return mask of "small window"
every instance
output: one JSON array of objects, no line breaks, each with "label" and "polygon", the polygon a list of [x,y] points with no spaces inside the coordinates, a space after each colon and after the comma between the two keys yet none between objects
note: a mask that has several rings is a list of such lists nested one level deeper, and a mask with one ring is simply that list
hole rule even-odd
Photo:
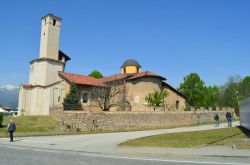
[{"label": "small window", "polygon": [[58,103],[60,103],[60,95],[58,98]]},{"label": "small window", "polygon": [[135,103],[139,104],[140,102],[140,97],[139,96],[135,96],[134,100],[135,98]]},{"label": "small window", "polygon": [[176,104],[176,110],[179,110],[179,101],[177,99]]},{"label": "small window", "polygon": [[44,35],[45,37],[45,32]]},{"label": "small window", "polygon": [[56,24],[56,20],[54,18],[53,20],[53,26],[57,25]]},{"label": "small window", "polygon": [[46,23],[46,18],[45,20],[45,25]]},{"label": "small window", "polygon": [[82,94],[82,103],[87,103],[89,99],[89,93],[85,92],[83,93]]}]

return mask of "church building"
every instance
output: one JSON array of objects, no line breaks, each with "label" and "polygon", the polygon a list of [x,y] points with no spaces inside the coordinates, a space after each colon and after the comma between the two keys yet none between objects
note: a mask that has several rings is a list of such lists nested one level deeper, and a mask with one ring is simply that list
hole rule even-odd
[{"label": "church building", "polygon": [[[179,92],[173,87],[166,83],[166,78],[149,71],[142,71],[142,67],[135,59],[128,59],[121,66],[119,74],[113,75],[99,79],[94,78],[89,76],[70,73],[65,72],[66,63],[70,60],[69,56],[59,49],[61,23],[62,19],[51,14],[49,14],[41,18],[41,33],[39,58],[35,59],[30,62],[30,71],[29,82],[20,86],[19,95],[19,101],[18,105],[19,115],[50,115],[50,107],[62,105],[64,98],[69,91],[71,82],[73,82],[77,85],[82,104],[83,110],[87,110],[91,109],[97,111],[101,110],[94,103],[96,98],[92,92],[94,87],[101,87],[113,82],[122,80],[125,84],[126,90],[126,98],[130,105],[129,111],[148,111],[153,110],[146,105],[145,97],[150,93],[157,91],[164,90],[168,92],[168,96],[165,101],[166,103],[166,110],[171,111],[183,111],[185,108],[186,97]],[[113,107],[110,111],[117,111],[118,107]]]}]

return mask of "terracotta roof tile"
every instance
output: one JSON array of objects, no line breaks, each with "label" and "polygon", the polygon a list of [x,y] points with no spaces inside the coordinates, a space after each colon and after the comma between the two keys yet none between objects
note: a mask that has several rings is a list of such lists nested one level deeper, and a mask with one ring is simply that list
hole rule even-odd
[{"label": "terracotta roof tile", "polygon": [[[165,78],[158,75],[154,73],[150,72],[144,72],[136,74],[117,74],[106,77],[99,79],[98,79],[88,76],[76,74],[61,72],[59,72],[59,74],[62,78],[66,79],[71,82],[75,82],[75,83],[80,85],[99,86],[106,86],[106,84],[105,83],[114,81],[119,80],[126,79],[131,80],[143,77],[149,77],[147,76],[153,77],[157,77],[163,79],[161,80],[166,80]],[[25,84],[21,86],[24,88],[42,87],[46,87],[49,86],[48,84],[47,86],[35,85],[29,84]],[[49,85],[52,85],[55,83],[53,83]],[[57,83],[59,82],[54,82]]]},{"label": "terracotta roof tile", "polygon": [[105,77],[101,79],[100,80],[105,83],[105,82],[109,82],[118,80],[127,79],[125,78],[130,77],[134,75],[135,74],[116,74],[114,75],[110,75],[112,76]]},{"label": "terracotta roof tile", "polygon": [[157,77],[163,79],[161,80],[165,80],[167,79],[163,77],[156,74],[152,72],[146,71],[147,72],[142,72],[135,75],[127,79],[131,80],[140,78],[145,77]]},{"label": "terracotta roof tile", "polygon": [[59,76],[60,75],[64,78],[71,82],[73,82],[80,85],[98,86],[105,86],[105,84],[99,79],[98,79],[91,77],[83,75],[68,73],[63,72],[59,72]]},{"label": "terracotta roof tile", "polygon": [[167,83],[166,82],[162,82],[163,89],[164,88],[168,88],[168,89],[173,91],[181,96],[185,99],[188,100],[188,98],[183,94],[173,87]]}]

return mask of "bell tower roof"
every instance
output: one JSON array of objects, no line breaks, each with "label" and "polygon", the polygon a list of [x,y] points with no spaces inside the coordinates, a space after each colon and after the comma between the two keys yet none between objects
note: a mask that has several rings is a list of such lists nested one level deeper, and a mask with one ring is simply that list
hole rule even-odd
[{"label": "bell tower roof", "polygon": [[46,15],[41,18],[42,19],[46,19],[44,18],[51,17],[53,19],[60,21],[63,19],[59,17],[54,15],[51,13],[50,13]]}]

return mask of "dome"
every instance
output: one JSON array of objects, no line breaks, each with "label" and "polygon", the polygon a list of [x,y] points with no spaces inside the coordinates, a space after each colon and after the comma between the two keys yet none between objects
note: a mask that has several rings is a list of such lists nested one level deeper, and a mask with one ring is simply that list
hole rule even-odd
[{"label": "dome", "polygon": [[141,66],[136,60],[132,59],[129,59],[127,60],[122,64],[121,69],[122,67],[131,66],[135,66],[141,68]]}]

